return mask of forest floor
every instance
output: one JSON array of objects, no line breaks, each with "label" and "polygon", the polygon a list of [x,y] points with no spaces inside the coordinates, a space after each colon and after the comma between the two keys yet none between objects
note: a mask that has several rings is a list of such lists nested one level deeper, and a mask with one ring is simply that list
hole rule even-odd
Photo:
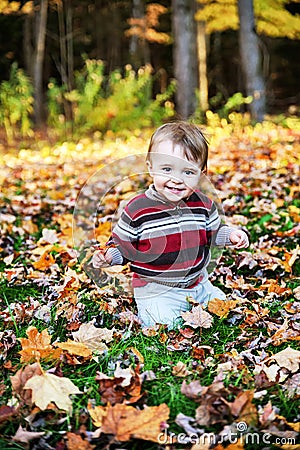
[{"label": "forest floor", "polygon": [[1,155],[0,181],[2,187],[0,197],[0,336],[1,366],[0,449],[68,450],[115,449],[224,449],[299,449],[300,417],[299,405],[300,389],[300,263],[300,182],[299,166],[300,132],[270,125],[237,130],[218,129],[213,131],[206,188],[222,207],[228,223],[247,228],[251,236],[251,246],[245,250],[224,249],[212,266],[212,281],[226,292],[228,301],[212,300],[205,310],[191,303],[191,311],[184,316],[177,329],[169,330],[164,326],[142,328],[136,315],[128,266],[95,271],[90,264],[93,249],[105,242],[124,202],[137,191],[145,189],[150,181],[145,171],[144,160],[149,135],[124,140],[111,138],[104,141],[83,139],[79,142],[50,145],[41,141],[35,150],[26,149]]}]

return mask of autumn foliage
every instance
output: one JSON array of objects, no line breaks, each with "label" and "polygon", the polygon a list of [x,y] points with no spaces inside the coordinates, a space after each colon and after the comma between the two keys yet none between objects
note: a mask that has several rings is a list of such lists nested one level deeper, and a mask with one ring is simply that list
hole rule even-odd
[{"label": "autumn foliage", "polygon": [[[108,136],[106,142],[83,140],[76,145],[66,143],[52,149],[28,150],[2,156],[0,209],[1,229],[0,254],[0,303],[1,399],[0,414],[1,448],[64,450],[163,448],[207,449],[188,438],[209,433],[215,438],[214,449],[247,449],[247,432],[269,433],[271,447],[277,438],[277,448],[296,449],[300,428],[299,416],[300,336],[300,265],[299,132],[269,124],[232,130],[223,124],[211,130],[211,150],[209,176],[222,202],[228,223],[248,228],[253,243],[247,251],[226,250],[220,257],[211,277],[227,294],[227,301],[213,299],[205,309],[191,301],[190,311],[183,313],[179,328],[171,331],[162,325],[143,329],[137,316],[130,285],[130,274],[127,266],[104,269],[97,274],[90,263],[94,249],[104,244],[110,232],[112,223],[126,200],[150,182],[143,168],[146,139],[134,137],[127,142],[115,141]],[[89,243],[82,249],[74,245],[74,209],[84,184],[96,174],[96,181],[83,200],[98,205],[96,221],[87,218],[78,209],[76,219],[76,237]],[[237,433],[238,443],[218,442],[226,434]],[[186,442],[177,442],[179,433],[185,433]]]}]

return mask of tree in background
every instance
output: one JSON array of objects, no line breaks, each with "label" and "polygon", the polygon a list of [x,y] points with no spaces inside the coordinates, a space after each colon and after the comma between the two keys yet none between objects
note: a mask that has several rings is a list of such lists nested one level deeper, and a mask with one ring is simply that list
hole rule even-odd
[{"label": "tree in background", "polygon": [[265,85],[263,76],[261,56],[259,48],[259,44],[255,28],[253,4],[253,0],[238,0],[238,7],[240,27],[239,30],[239,47],[242,65],[242,69],[245,77],[246,91],[247,95],[252,97],[252,101],[249,105],[251,116],[254,120],[259,122],[263,121],[266,111]]},{"label": "tree in background", "polygon": [[176,96],[177,112],[181,119],[186,119],[194,113],[196,108],[196,104],[195,91],[197,87],[197,60],[196,37],[196,23],[194,18],[196,5],[194,0],[172,0],[172,20],[174,44],[173,57],[175,79],[177,83]]},{"label": "tree in background", "polygon": [[[245,52],[247,36],[256,45],[263,54],[263,66],[257,65],[255,70],[260,79],[260,83],[263,83],[263,78],[268,76],[268,69],[267,65],[268,57],[266,49],[258,35],[263,35],[277,38],[300,39],[300,15],[291,13],[288,8],[289,0],[253,0],[255,23],[254,25],[254,18],[250,15],[243,14],[243,28],[246,27],[244,31],[240,30],[240,42]],[[238,12],[238,0],[199,0],[200,7],[196,13],[196,21],[206,22],[206,34],[221,33],[227,30],[239,30],[240,24],[240,17],[245,4],[242,0]],[[250,79],[252,75],[246,71],[252,71],[253,67],[247,63],[246,58],[243,56],[245,79]],[[247,92],[250,90],[249,86],[250,80],[247,83]],[[260,56],[257,54],[256,59],[257,63]],[[254,118],[256,118],[257,113],[253,112]],[[259,76],[257,70],[261,71]]]}]

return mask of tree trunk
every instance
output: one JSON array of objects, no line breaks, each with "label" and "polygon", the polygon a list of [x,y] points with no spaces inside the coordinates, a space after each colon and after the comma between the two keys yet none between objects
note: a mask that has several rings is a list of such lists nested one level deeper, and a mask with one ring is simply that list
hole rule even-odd
[{"label": "tree trunk", "polygon": [[242,69],[245,79],[247,96],[253,96],[253,100],[250,106],[251,117],[256,121],[260,122],[264,119],[265,111],[265,84],[262,71],[261,55],[259,49],[258,37],[255,31],[255,25],[253,5],[253,0],[238,0],[238,8],[240,24],[239,33],[239,41]]},{"label": "tree trunk", "polygon": [[202,111],[207,111],[208,107],[208,89],[207,66],[207,58],[206,39],[205,22],[201,21],[197,21],[197,48],[198,58],[199,86],[198,84],[199,91],[199,95],[200,107]]},{"label": "tree trunk", "polygon": [[195,112],[196,102],[195,92],[197,85],[197,61],[196,38],[196,23],[194,18],[195,10],[195,0],[172,0],[172,17],[173,27],[174,49],[174,72],[177,83],[176,96],[176,107],[178,115],[182,119],[186,119]]},{"label": "tree trunk", "polygon": [[36,17],[37,22],[36,35],[36,44],[35,53],[33,74],[34,80],[34,113],[36,125],[39,126],[41,125],[44,119],[43,98],[43,67],[45,48],[46,29],[47,23],[48,0],[41,0],[39,3],[39,11]]}]

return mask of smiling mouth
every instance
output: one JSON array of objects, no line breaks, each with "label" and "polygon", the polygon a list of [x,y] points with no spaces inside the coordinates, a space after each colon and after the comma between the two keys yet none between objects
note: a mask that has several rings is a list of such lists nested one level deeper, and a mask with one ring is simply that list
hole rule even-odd
[{"label": "smiling mouth", "polygon": [[172,187],[167,187],[168,190],[174,193],[181,193],[186,189],[183,189]]}]

